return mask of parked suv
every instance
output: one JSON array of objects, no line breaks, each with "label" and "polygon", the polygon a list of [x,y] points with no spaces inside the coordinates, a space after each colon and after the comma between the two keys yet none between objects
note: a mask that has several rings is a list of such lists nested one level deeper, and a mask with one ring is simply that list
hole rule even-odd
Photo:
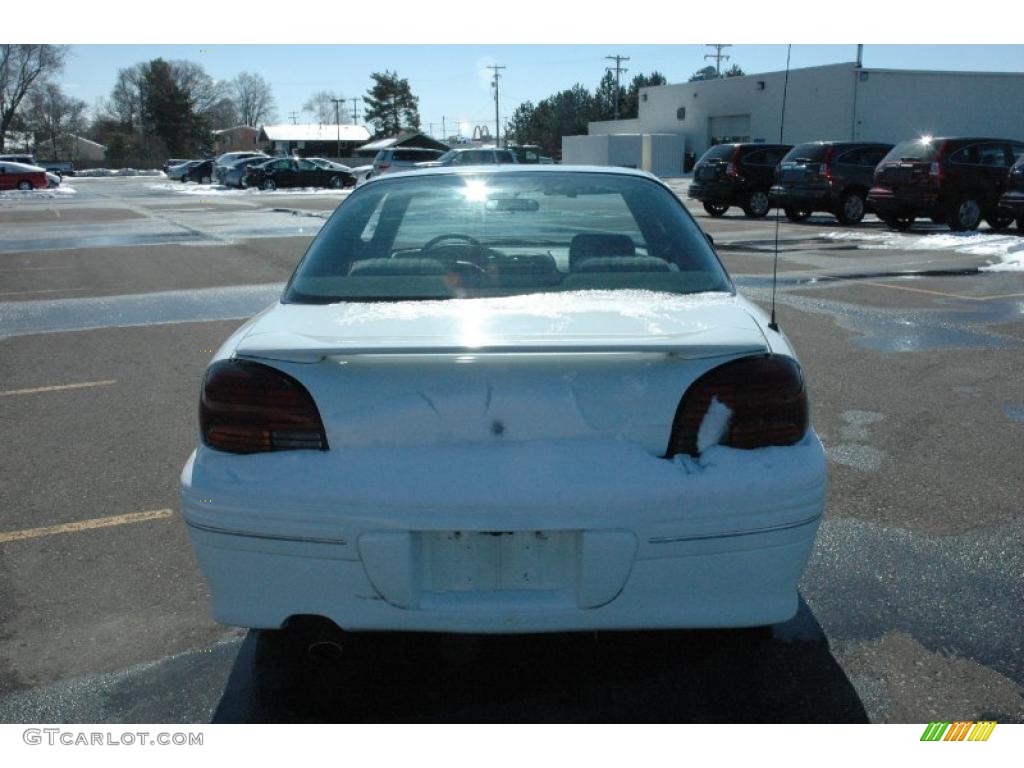
[{"label": "parked suv", "polygon": [[441,150],[410,147],[406,148],[392,148],[380,150],[374,158],[372,170],[367,174],[367,178],[378,176],[387,173],[414,169],[417,163],[436,160],[444,154]]},{"label": "parked suv", "polygon": [[702,202],[707,213],[716,217],[723,215],[731,206],[740,206],[748,217],[760,218],[766,216],[771,206],[769,192],[774,180],[775,170],[784,155],[791,149],[791,145],[750,143],[716,145],[707,150],[695,165],[693,179],[687,195]]},{"label": "parked suv", "polygon": [[908,230],[916,217],[927,216],[937,223],[945,223],[955,231],[975,230],[983,218],[994,228],[1003,228],[1013,222],[1008,214],[999,211],[999,200],[1006,187],[1009,168],[1024,152],[1024,143],[1003,139],[981,138],[939,138],[924,137],[897,144],[877,166],[868,199],[880,217],[893,229]]},{"label": "parked suv", "polygon": [[872,185],[874,169],[894,145],[877,143],[820,141],[797,145],[783,157],[776,174],[776,183],[771,189],[772,204],[783,207],[787,219],[796,222],[803,221],[815,212],[826,212],[834,214],[841,224],[850,225],[860,223],[867,209],[867,194]]},{"label": "parked suv", "polygon": [[1006,189],[999,201],[1000,213],[1005,216],[1011,216],[1016,219],[1018,230],[1024,235],[1024,154],[1020,154],[1009,174]]},{"label": "parked suv", "polygon": [[515,154],[510,149],[499,149],[492,147],[457,148],[452,149],[442,155],[436,160],[416,163],[416,168],[481,165],[508,164],[514,164],[518,162]]}]

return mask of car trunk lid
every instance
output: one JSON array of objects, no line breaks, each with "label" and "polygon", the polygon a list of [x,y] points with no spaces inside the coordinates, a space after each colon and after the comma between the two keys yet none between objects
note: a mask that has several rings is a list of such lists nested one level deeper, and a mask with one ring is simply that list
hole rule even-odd
[{"label": "car trunk lid", "polygon": [[238,356],[270,361],[304,383],[318,404],[332,448],[367,444],[496,443],[604,438],[635,441],[656,456],[665,452],[677,404],[688,386],[702,374],[730,358],[769,351],[763,332],[742,299],[724,293],[687,297],[651,293],[646,302],[609,295],[551,294],[492,299],[317,306],[280,305],[257,320],[235,349]]}]

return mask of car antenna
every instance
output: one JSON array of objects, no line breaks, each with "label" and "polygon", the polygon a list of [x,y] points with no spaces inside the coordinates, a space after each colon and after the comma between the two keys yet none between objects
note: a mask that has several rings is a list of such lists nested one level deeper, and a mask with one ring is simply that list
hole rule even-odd
[{"label": "car antenna", "polygon": [[[779,252],[779,241],[780,209],[776,206],[775,221],[774,252],[773,265],[772,293],[771,308],[771,318],[769,327],[778,333],[779,327],[776,318],[777,267]],[[784,123],[790,66],[791,44],[787,48],[787,57],[780,123],[780,133],[779,144],[783,144]]]}]

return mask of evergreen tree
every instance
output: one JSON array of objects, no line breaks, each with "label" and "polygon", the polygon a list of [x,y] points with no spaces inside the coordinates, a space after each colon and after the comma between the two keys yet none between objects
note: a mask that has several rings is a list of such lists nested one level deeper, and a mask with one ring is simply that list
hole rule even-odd
[{"label": "evergreen tree", "polygon": [[623,115],[622,109],[626,98],[626,89],[620,85],[616,86],[616,79],[614,73],[610,71],[606,71],[599,84],[594,96],[595,120],[612,120]]},{"label": "evergreen tree", "polygon": [[408,81],[398,77],[397,72],[384,72],[371,74],[374,84],[363,99],[366,106],[365,121],[375,127],[375,137],[394,135],[405,129],[419,130],[420,126],[420,118],[418,110],[418,98],[412,94]]},{"label": "evergreen tree", "polygon": [[161,58],[150,62],[145,68],[142,84],[142,117],[145,129],[160,139],[172,156],[187,156],[193,152],[195,134],[194,120],[188,95],[175,81],[170,65]]},{"label": "evergreen tree", "polygon": [[733,64],[723,75],[725,77],[731,77],[744,76],[745,72],[737,64]]}]

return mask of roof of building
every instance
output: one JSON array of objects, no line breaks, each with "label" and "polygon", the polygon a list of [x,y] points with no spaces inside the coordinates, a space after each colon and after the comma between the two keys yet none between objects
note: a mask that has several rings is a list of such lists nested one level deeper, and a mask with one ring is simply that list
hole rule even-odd
[{"label": "roof of building", "polygon": [[94,141],[88,139],[84,137],[75,135],[77,141],[87,145],[106,150],[106,146]]},{"label": "roof of building", "polygon": [[370,137],[370,133],[364,126],[345,124],[294,124],[264,125],[260,134],[270,141],[303,141],[310,142],[338,140],[352,142],[366,142]]},{"label": "roof of building", "polygon": [[421,148],[432,148],[444,150],[448,149],[448,145],[418,131],[403,131],[395,136],[379,139],[369,143],[360,148],[363,151],[387,149],[396,146],[404,146],[413,142],[413,146],[417,146]]},{"label": "roof of building", "polygon": [[260,130],[252,126],[242,125],[238,125],[223,129],[213,130],[212,133],[216,135],[224,133],[231,131],[241,130],[245,130],[254,132],[258,132]]}]

